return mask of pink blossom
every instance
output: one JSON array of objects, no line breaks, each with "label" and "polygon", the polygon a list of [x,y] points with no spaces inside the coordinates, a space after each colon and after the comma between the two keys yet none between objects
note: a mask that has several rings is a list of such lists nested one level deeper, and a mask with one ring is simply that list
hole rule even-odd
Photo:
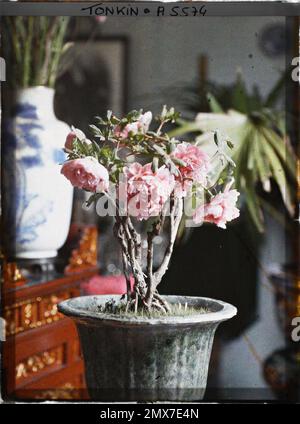
[{"label": "pink blossom", "polygon": [[89,191],[94,192],[102,192],[108,190],[109,179],[109,175],[107,169],[97,161],[94,157],[89,156],[84,158],[72,160],[65,162],[61,169],[61,173],[70,181],[73,186]]},{"label": "pink blossom", "polygon": [[171,156],[172,158],[177,159],[184,163],[184,165],[178,165],[180,176],[176,178],[182,185],[182,196],[186,195],[186,191],[193,182],[197,182],[205,186],[207,182],[207,175],[210,169],[209,160],[208,155],[204,152],[197,146],[193,145],[189,143],[184,142],[177,145],[174,151]]},{"label": "pink blossom", "polygon": [[161,211],[165,203],[168,199],[174,187],[175,181],[173,176],[166,166],[162,166],[155,172],[153,172],[151,164],[142,165],[138,163],[134,163],[123,170],[127,180],[127,201],[128,213],[140,220],[147,219],[152,216],[157,216]]},{"label": "pink blossom", "polygon": [[99,15],[95,16],[96,21],[100,23],[104,23],[106,21],[107,17],[102,15]]},{"label": "pink blossom", "polygon": [[150,111],[140,115],[139,119],[135,122],[129,123],[123,128],[119,125],[115,128],[114,134],[118,137],[120,137],[124,139],[128,138],[129,134],[135,135],[139,133],[145,133],[148,131],[152,118],[152,114]]},{"label": "pink blossom", "polygon": [[72,127],[71,132],[67,135],[64,147],[69,150],[72,150],[73,148],[73,142],[77,139],[81,140],[79,141],[84,141],[88,143],[88,144],[92,142],[86,138],[85,134],[80,130],[74,127]]},{"label": "pink blossom", "polygon": [[72,150],[73,146],[73,143],[76,138],[77,138],[75,133],[72,130],[67,136],[66,138],[65,145],[64,147],[69,150]]},{"label": "pink blossom", "polygon": [[[83,290],[85,295],[101,295],[106,294],[110,295],[115,294],[122,294],[126,293],[126,281],[124,275],[96,275],[86,282],[84,282],[81,286]],[[131,289],[133,292],[134,286],[134,280],[133,276],[130,276],[130,281]]]},{"label": "pink blossom", "polygon": [[237,199],[240,193],[236,190],[230,190],[225,188],[224,192],[218,194],[212,198],[208,204],[201,205],[196,211],[193,218],[195,223],[198,224],[202,222],[208,222],[216,224],[220,228],[226,229],[226,223],[233,220],[239,216],[239,210],[236,206]]}]

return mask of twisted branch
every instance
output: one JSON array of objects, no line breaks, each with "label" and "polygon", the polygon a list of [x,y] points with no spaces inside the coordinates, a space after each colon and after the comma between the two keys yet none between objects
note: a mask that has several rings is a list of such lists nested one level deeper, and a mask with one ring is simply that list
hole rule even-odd
[{"label": "twisted branch", "polygon": [[170,237],[169,244],[167,248],[165,253],[164,258],[160,266],[154,275],[155,281],[155,289],[161,281],[168,268],[169,264],[173,251],[174,245],[180,222],[182,218],[183,212],[183,202],[182,198],[174,198],[174,196],[171,200],[170,219]]},{"label": "twisted branch", "polygon": [[[135,229],[130,217],[120,215],[118,207],[116,213],[116,221],[114,229],[122,250],[122,259],[127,288],[127,307],[132,307],[135,312],[140,302],[143,308],[150,310],[154,308],[166,313],[170,311],[170,307],[166,301],[158,294],[157,287],[168,268],[175,242],[176,236],[183,212],[183,203],[182,199],[175,199],[173,194],[171,199],[170,216],[170,236],[169,243],[162,262],[157,271],[153,273],[153,254],[154,256],[153,241],[154,237],[159,234],[162,228],[165,217],[166,210],[165,208],[151,230],[147,234],[147,280],[145,277],[142,267],[142,251],[141,236]],[[130,284],[130,273],[132,272],[135,281],[133,293]]]}]

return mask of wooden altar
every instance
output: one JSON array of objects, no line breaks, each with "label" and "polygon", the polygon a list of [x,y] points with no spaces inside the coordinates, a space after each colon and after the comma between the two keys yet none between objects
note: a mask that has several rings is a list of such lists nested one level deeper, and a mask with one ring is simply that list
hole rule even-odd
[{"label": "wooden altar", "polygon": [[96,229],[90,228],[84,230],[81,239],[77,248],[72,250],[68,264],[64,272],[58,273],[54,271],[49,274],[44,273],[38,278],[30,277],[24,280],[20,274],[14,263],[6,264],[3,269],[4,281],[2,285],[2,314],[6,323],[5,335],[6,339],[2,346],[2,395],[6,400],[39,399],[88,399],[84,379],[84,368],[76,328],[72,321],[57,311],[57,303],[68,298],[79,296],[82,291],[80,286],[98,272],[97,263]]}]

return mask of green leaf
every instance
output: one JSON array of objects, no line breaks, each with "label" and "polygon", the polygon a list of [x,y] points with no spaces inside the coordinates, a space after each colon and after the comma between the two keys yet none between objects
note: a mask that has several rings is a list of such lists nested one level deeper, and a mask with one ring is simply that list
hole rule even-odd
[{"label": "green leaf", "polygon": [[197,124],[199,130],[205,133],[209,132],[213,132],[217,130],[226,138],[230,139],[233,142],[234,146],[233,152],[237,149],[240,143],[242,143],[248,130],[249,120],[246,115],[240,113],[235,111],[230,110],[228,113],[199,113],[196,117],[195,124]]},{"label": "green leaf", "polygon": [[240,73],[238,73],[237,79],[232,95],[232,108],[242,113],[247,114],[248,112],[248,96],[245,85]]},{"label": "green leaf", "polygon": [[291,216],[294,214],[294,207],[292,203],[289,187],[287,183],[285,172],[283,167],[278,157],[272,147],[269,143],[265,143],[263,147],[269,160],[272,172],[273,170],[272,175],[277,184],[279,188],[285,205],[287,209]]},{"label": "green leaf", "polygon": [[86,142],[79,140],[78,137],[76,141],[80,151],[83,155],[88,156],[89,156],[89,149],[87,143],[84,143]]},{"label": "green leaf", "polygon": [[102,152],[102,150],[98,144],[94,141],[92,141],[92,146],[93,150],[95,153],[98,159],[101,158]]},{"label": "green leaf", "polygon": [[255,166],[255,158],[253,150],[253,142],[250,142],[252,148],[248,149],[247,167],[248,170],[252,171],[253,175],[254,174]]},{"label": "green leaf", "polygon": [[211,110],[211,112],[216,113],[224,113],[224,111],[220,104],[219,103],[214,95],[210,93],[207,93],[207,100],[209,104],[209,106]]},{"label": "green leaf", "polygon": [[112,124],[115,125],[119,124],[120,120],[115,116],[112,116],[110,121],[111,121]]},{"label": "green leaf", "polygon": [[92,131],[94,134],[99,134],[99,133],[103,134],[102,133],[101,129],[96,126],[97,125],[90,124],[89,127]]},{"label": "green leaf", "polygon": [[193,122],[192,123],[182,120],[178,120],[177,123],[181,124],[176,128],[168,132],[168,136],[171,137],[176,137],[187,134],[193,132],[200,132],[199,126],[197,123]]},{"label": "green leaf", "polygon": [[247,208],[252,219],[257,229],[260,233],[264,233],[264,220],[259,201],[259,199],[252,184],[249,184],[243,189],[245,193],[246,201]]},{"label": "green leaf", "polygon": [[140,116],[142,112],[142,109],[141,111],[133,110],[129,112],[126,116],[127,121],[129,122],[133,122],[137,120]]},{"label": "green leaf", "polygon": [[172,160],[168,158],[165,159],[165,164],[170,167],[169,168],[171,173],[176,176],[180,174],[180,173],[178,169]]},{"label": "green leaf", "polygon": [[284,89],[287,78],[288,74],[289,76],[290,69],[287,69],[282,75],[271,90],[264,104],[265,107],[273,107],[277,101],[279,96],[282,92]]},{"label": "green leaf", "polygon": [[249,146],[249,136],[248,136],[251,131],[251,127],[248,125],[246,125],[243,133],[243,137],[241,137],[238,147],[235,151],[233,156],[233,160],[235,161],[236,166],[234,170],[234,175],[236,182],[237,187],[240,189],[242,184],[242,178],[244,174],[247,169],[248,154]]},{"label": "green leaf", "polygon": [[258,173],[258,177],[265,191],[269,192],[271,188],[270,185],[271,170],[270,170],[268,162],[263,151],[260,146],[264,141],[258,132],[259,131],[254,131],[253,134],[253,152]]},{"label": "green leaf", "polygon": [[257,110],[256,111],[261,109],[262,101],[258,86],[256,85],[254,85],[252,94],[249,94],[247,93],[248,98],[247,99],[248,110],[249,112],[253,111]]},{"label": "green leaf", "polygon": [[277,135],[274,131],[266,128],[264,128],[261,130],[265,137],[267,142],[269,142],[279,157],[286,167],[293,178],[295,179],[296,175],[296,159],[292,152],[291,152],[286,144],[285,140]]},{"label": "green leaf", "polygon": [[172,159],[175,164],[179,166],[185,167],[186,165],[186,163],[182,160],[175,157],[172,158],[174,159]]},{"label": "green leaf", "polygon": [[155,150],[162,156],[164,157],[167,156],[167,155],[164,149],[158,145],[157,144],[153,144],[152,147]]},{"label": "green leaf", "polygon": [[[100,125],[106,125],[107,123],[102,117],[98,116],[96,116],[95,119]],[[90,127],[95,127],[94,125],[90,125]]]},{"label": "green leaf", "polygon": [[155,174],[157,172],[158,168],[158,163],[159,161],[157,157],[154,157],[152,161],[152,170]]}]

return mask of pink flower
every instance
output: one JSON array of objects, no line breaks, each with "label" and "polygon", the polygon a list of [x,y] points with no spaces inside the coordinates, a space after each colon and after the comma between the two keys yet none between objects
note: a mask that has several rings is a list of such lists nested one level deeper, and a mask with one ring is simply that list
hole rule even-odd
[{"label": "pink flower", "polygon": [[72,127],[71,130],[71,132],[67,135],[64,147],[69,150],[72,150],[73,148],[73,143],[75,139],[79,139],[80,141],[84,141],[88,143],[88,144],[92,142],[86,138],[85,134],[80,130],[74,127]]},{"label": "pink flower", "polygon": [[[83,283],[81,287],[82,287],[85,295],[101,295],[106,294],[110,295],[115,294],[122,294],[126,293],[126,281],[124,275],[95,275],[86,282]],[[130,281],[131,289],[133,292],[134,286],[134,277],[130,275]]]},{"label": "pink flower", "polygon": [[69,150],[72,150],[73,146],[73,143],[76,138],[77,138],[75,133],[72,130],[67,136],[66,138],[65,145],[64,147]]},{"label": "pink flower", "polygon": [[93,157],[88,156],[84,158],[72,160],[65,162],[61,169],[61,173],[70,181],[73,186],[89,191],[94,192],[102,192],[108,190],[109,180],[109,175],[107,169],[102,165]]},{"label": "pink flower", "polygon": [[134,163],[123,170],[127,180],[126,188],[127,190],[127,201],[128,213],[140,220],[147,219],[152,216],[158,216],[174,188],[175,181],[173,176],[170,172],[167,167],[163,166],[159,168],[156,172],[153,172],[151,164],[142,165],[138,163]]},{"label": "pink flower", "polygon": [[233,220],[239,216],[239,210],[236,206],[237,199],[240,193],[236,190],[230,190],[225,188],[225,191],[214,196],[208,204],[201,205],[196,211],[194,215],[193,219],[196,224],[203,222],[208,222],[216,224],[220,228],[226,229],[226,223]]},{"label": "pink flower", "polygon": [[182,195],[185,196],[187,190],[192,183],[193,182],[197,182],[203,185],[206,185],[207,179],[207,174],[210,170],[209,159],[208,155],[204,152],[197,146],[193,145],[189,143],[183,142],[176,146],[176,148],[171,156],[173,159],[177,159],[185,165],[178,165],[180,176],[176,178],[182,185]]},{"label": "pink flower", "polygon": [[119,124],[115,129],[114,134],[118,137],[120,137],[124,139],[128,138],[129,134],[134,135],[135,135],[139,133],[145,133],[148,131],[152,118],[152,114],[150,111],[140,115],[139,119],[137,121],[127,124],[123,129]]},{"label": "pink flower", "polygon": [[95,16],[96,21],[100,23],[104,23],[106,21],[107,17],[102,15],[99,15]]}]

